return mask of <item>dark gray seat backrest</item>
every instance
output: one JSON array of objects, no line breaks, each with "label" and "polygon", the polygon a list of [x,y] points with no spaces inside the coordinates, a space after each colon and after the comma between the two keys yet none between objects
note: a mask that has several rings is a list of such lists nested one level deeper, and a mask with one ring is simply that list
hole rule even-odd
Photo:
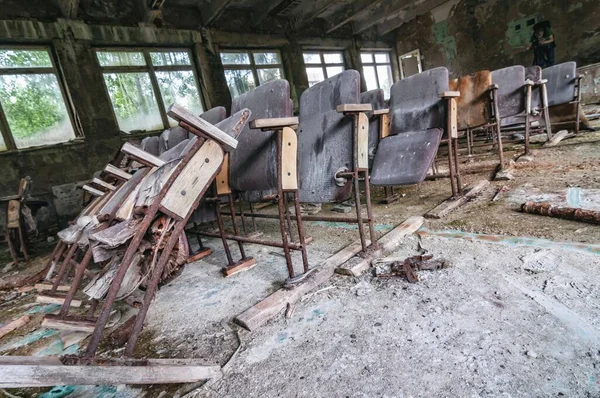
[{"label": "dark gray seat backrest", "polygon": [[[236,191],[256,191],[273,189],[277,187],[276,164],[276,135],[270,131],[252,130],[248,124],[240,138],[237,149],[230,153],[230,184],[232,189]],[[293,112],[290,99],[290,87],[287,80],[277,79],[266,83],[249,92],[235,98],[232,103],[232,113],[244,108],[251,109],[253,119],[291,117]]]},{"label": "dark gray seat backrest", "polygon": [[568,103],[574,100],[576,85],[576,62],[567,62],[543,69],[542,74],[543,79],[547,80],[546,84],[548,93],[548,106],[550,106]]},{"label": "dark gray seat backrest", "polygon": [[175,126],[164,131],[160,134],[159,139],[159,155],[173,148],[182,142],[188,139],[188,131],[179,126]]},{"label": "dark gray seat backrest", "polygon": [[[380,124],[381,116],[371,114],[369,121],[369,165],[371,165],[373,156],[379,142]],[[373,110],[385,109],[385,103],[384,92],[381,88],[380,89],[372,90],[361,93],[360,98],[360,103],[372,105]]]},{"label": "dark gray seat backrest", "polygon": [[406,132],[425,131],[431,128],[445,128],[445,107],[444,100],[439,98],[439,94],[448,90],[449,77],[447,68],[439,67],[406,78],[395,83],[391,88],[390,109],[391,126],[390,134],[394,135]]},{"label": "dark gray seat backrest", "polygon": [[520,65],[516,65],[496,70],[491,72],[492,78],[492,83],[498,86],[497,96],[500,118],[504,118],[520,114],[525,111],[525,91],[524,87],[525,79],[525,68]]},{"label": "dark gray seat backrest", "polygon": [[335,173],[342,169],[353,170],[353,127],[352,118],[336,111],[337,105],[348,104],[358,104],[360,100],[360,74],[354,70],[348,70],[315,85],[306,90],[301,96],[298,135],[298,169],[300,198],[301,202],[324,203],[334,201],[342,201],[348,199],[351,193],[351,182],[342,187],[335,185]]}]

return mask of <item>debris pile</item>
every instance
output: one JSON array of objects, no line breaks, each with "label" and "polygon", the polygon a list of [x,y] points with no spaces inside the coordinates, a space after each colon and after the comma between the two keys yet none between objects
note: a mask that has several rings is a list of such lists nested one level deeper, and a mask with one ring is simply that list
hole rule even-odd
[{"label": "debris pile", "polygon": [[407,258],[403,260],[399,258],[383,258],[373,260],[372,264],[374,268],[375,276],[383,278],[396,277],[404,277],[411,283],[415,283],[419,281],[418,275],[415,271],[426,270],[436,270],[450,267],[450,263],[444,259],[439,259],[433,260],[433,255],[420,255]]}]

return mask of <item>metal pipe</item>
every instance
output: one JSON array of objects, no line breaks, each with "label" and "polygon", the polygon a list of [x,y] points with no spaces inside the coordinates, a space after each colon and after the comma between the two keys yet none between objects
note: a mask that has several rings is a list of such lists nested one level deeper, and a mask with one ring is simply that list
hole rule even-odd
[{"label": "metal pipe", "polygon": [[[355,224],[359,222],[356,218],[328,216],[302,216],[302,221],[315,221],[336,222],[353,223]],[[278,219],[278,215],[272,214],[267,214],[257,213],[253,216],[257,218],[272,219]],[[292,220],[297,220],[297,216],[294,215],[290,216]],[[222,212],[223,215],[230,215],[230,213],[226,212]],[[363,218],[364,221],[369,221],[369,219]],[[240,215],[237,212],[236,215]]]},{"label": "metal pipe", "polygon": [[353,157],[353,169],[356,175],[353,179],[353,185],[358,226],[359,235],[361,243],[362,250],[364,253],[367,249],[365,233],[363,225],[362,212],[360,199],[360,195],[358,173],[359,168],[358,155],[358,145],[359,114],[355,113],[353,116],[353,142],[354,146]]},{"label": "metal pipe", "polygon": [[[226,255],[229,267],[235,264],[234,263],[228,243],[225,237],[224,225],[222,217],[222,213],[219,205],[217,202],[216,209],[216,216],[218,227],[219,233],[216,235],[221,238],[224,250]],[[200,232],[199,235],[203,235]]]},{"label": "metal pipe", "polygon": [[[228,234],[224,234],[225,239],[229,240],[238,241],[245,243],[261,245],[280,248],[283,248],[283,243],[279,242],[272,241],[268,241],[247,237]],[[219,233],[214,232],[202,231],[197,231],[201,236],[217,238],[221,236]],[[303,245],[301,244],[289,243],[288,245],[291,250],[301,250]]]},{"label": "metal pipe", "polygon": [[59,313],[59,317],[64,317],[68,315],[69,310],[72,300],[78,289],[82,279],[84,275],[84,272],[88,265],[92,257],[92,248],[88,245],[82,260],[75,268],[75,275],[72,281],[68,292],[66,295],[60,311]]},{"label": "metal pipe", "polygon": [[492,89],[493,97],[493,104],[495,116],[495,124],[497,140],[499,156],[500,166],[500,170],[504,170],[504,160],[503,145],[501,135],[501,120],[499,111],[499,107],[497,93],[497,88]]},{"label": "metal pipe", "polygon": [[448,160],[450,179],[452,195],[454,198],[457,194],[456,183],[455,179],[454,170],[454,162],[453,158],[454,154],[453,145],[453,140],[450,135],[451,134],[450,129],[450,121],[448,121],[448,126],[447,130],[448,138]]},{"label": "metal pipe", "polygon": [[277,155],[276,163],[277,171],[277,186],[278,198],[277,203],[278,207],[279,221],[283,247],[289,278],[291,279],[295,277],[295,275],[290,252],[290,246],[286,230],[285,221],[284,206],[283,202],[285,199],[283,195],[283,191],[281,178],[282,174],[282,150],[283,132],[281,129],[277,131],[276,139]]},{"label": "metal pipe", "polygon": [[[238,195],[238,199],[239,209],[241,214],[240,218],[241,216],[242,229],[245,235],[247,235],[248,234],[246,224],[245,217],[243,211],[243,201],[240,195]],[[232,209],[232,215],[234,211]],[[230,196],[232,196],[231,193]]]},{"label": "metal pipe", "polygon": [[[373,220],[372,208],[371,201],[370,184],[369,171],[367,167],[362,171],[364,172],[365,188],[366,204],[367,208],[368,222],[371,240],[371,244],[374,248],[378,245]],[[392,191],[393,193],[393,186]]]},{"label": "metal pipe", "polygon": [[456,180],[457,192],[459,195],[462,194],[462,184],[459,165],[460,165],[459,161],[458,150],[458,139],[454,137],[454,143],[453,147],[454,153],[454,160],[455,176]]},{"label": "metal pipe", "polygon": [[[235,235],[239,235],[238,227],[237,226],[237,222],[235,214],[235,210],[233,200],[233,196],[230,192],[228,195],[230,212],[231,212],[231,218],[233,226],[233,230]],[[243,243],[238,241],[238,246],[242,260],[243,259],[247,258],[246,257],[243,245]],[[243,219],[243,212],[242,214],[242,221]],[[240,203],[241,205],[241,200]],[[244,229],[245,231],[245,226]]]},{"label": "metal pipe", "polygon": [[52,287],[50,291],[52,292],[56,292],[62,280],[67,273],[69,267],[71,263],[71,260],[74,254],[78,247],[77,243],[72,244],[59,269],[56,277]]},{"label": "metal pipe", "polygon": [[304,227],[301,212],[301,208],[299,200],[299,195],[298,190],[294,190],[293,195],[296,218],[297,230],[298,228],[299,241],[301,245],[301,252],[304,272],[308,272],[309,268],[306,246],[305,237]]}]

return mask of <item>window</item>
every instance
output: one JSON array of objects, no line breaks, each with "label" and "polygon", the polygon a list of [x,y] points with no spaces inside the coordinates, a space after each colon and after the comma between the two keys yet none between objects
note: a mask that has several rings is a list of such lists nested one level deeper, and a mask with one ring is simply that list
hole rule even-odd
[{"label": "window", "polygon": [[124,132],[161,130],[176,125],[176,121],[167,116],[166,111],[171,104],[177,103],[196,114],[203,113],[203,107],[189,50],[156,50],[152,49],[130,50],[109,50],[96,50],[97,58],[102,69],[105,83],[119,127]]},{"label": "window", "polygon": [[252,51],[243,51],[234,50],[220,53],[225,72],[226,80],[232,97],[234,98],[255,88],[259,85],[274,79],[280,79],[284,77],[280,53],[272,50]]},{"label": "window", "polygon": [[0,48],[0,151],[10,150],[65,142],[75,138],[75,134],[63,87],[49,49],[39,48]]},{"label": "window", "polygon": [[361,52],[361,60],[363,68],[363,73],[367,86],[367,90],[383,89],[385,99],[389,99],[390,95],[390,89],[393,84],[393,78],[391,65],[390,52]]},{"label": "window", "polygon": [[343,53],[339,51],[312,51],[308,52],[304,52],[303,55],[310,87],[326,79],[336,75],[344,71],[345,69]]}]

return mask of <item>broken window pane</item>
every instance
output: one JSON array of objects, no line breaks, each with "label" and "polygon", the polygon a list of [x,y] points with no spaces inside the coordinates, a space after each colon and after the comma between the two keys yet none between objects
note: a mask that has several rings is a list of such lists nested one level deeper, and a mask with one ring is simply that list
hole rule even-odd
[{"label": "broken window pane", "polygon": [[340,66],[337,66],[333,67],[327,67],[326,70],[327,74],[327,78],[329,78],[341,73],[344,71],[344,68]]},{"label": "broken window pane", "polygon": [[320,66],[316,68],[311,67],[310,68],[306,68],[309,84],[310,87],[326,79],[324,75],[323,70]]},{"label": "broken window pane", "polygon": [[[67,141],[76,138],[57,78],[52,72],[45,74],[28,74],[0,75],[0,102],[4,111],[8,124],[17,148],[25,148],[35,146],[53,144]],[[23,62],[29,63],[34,62],[30,59]]]},{"label": "broken window pane", "polygon": [[[174,103],[179,104],[193,113],[198,115],[203,112],[203,107],[201,102],[194,75],[192,71],[157,71],[156,75],[159,85],[165,109],[167,109]],[[170,125],[174,126],[178,124],[175,120],[169,119]]]},{"label": "broken window pane", "polygon": [[191,61],[188,52],[151,52],[150,55],[152,62],[153,66],[161,66],[184,65],[191,65]]},{"label": "broken window pane", "polygon": [[0,49],[0,68],[19,68],[42,67],[53,67],[47,50],[22,50]]},{"label": "broken window pane", "polygon": [[321,58],[319,53],[303,53],[304,62],[307,64],[321,64]]},{"label": "broken window pane", "polygon": [[378,63],[389,63],[390,61],[389,57],[389,53],[383,52],[381,53],[375,53],[375,62]]},{"label": "broken window pane", "polygon": [[225,74],[226,80],[233,98],[252,90],[257,87],[255,82],[252,70],[248,69],[243,69],[241,70],[225,70]]},{"label": "broken window pane", "polygon": [[257,70],[259,78],[259,82],[260,84],[264,84],[266,82],[276,79],[281,79],[282,77],[282,73],[281,69],[277,68],[267,68],[263,69],[259,69]]},{"label": "broken window pane", "polygon": [[275,52],[266,52],[262,53],[254,53],[254,56],[255,64],[259,65],[276,64],[281,64],[281,60],[279,54]]},{"label": "broken window pane", "polygon": [[373,57],[372,53],[362,53],[360,54],[361,58],[361,62],[364,63],[373,63]]},{"label": "broken window pane", "polygon": [[220,54],[223,65],[250,65],[250,59],[248,53],[236,52],[225,52]]},{"label": "broken window pane", "polygon": [[374,90],[379,88],[375,71],[375,67],[373,66],[363,66],[363,73],[367,87],[367,90]]},{"label": "broken window pane", "polygon": [[148,73],[105,73],[104,77],[117,119],[119,126],[122,131],[128,132],[142,130],[151,131],[160,130],[164,128],[154,93]]},{"label": "broken window pane", "polygon": [[0,129],[0,152],[5,151],[8,149],[5,143]]},{"label": "broken window pane", "polygon": [[105,67],[110,66],[142,66],[146,65],[146,63],[142,52],[105,52],[99,51],[97,53],[97,57],[101,66]]},{"label": "broken window pane", "polygon": [[327,64],[342,64],[344,63],[342,54],[337,52],[335,53],[323,53],[324,62]]},{"label": "broken window pane", "polygon": [[384,98],[389,100],[390,93],[390,89],[393,84],[392,70],[390,65],[378,65],[377,68],[377,73],[379,81],[379,88],[383,89],[384,93]]}]

